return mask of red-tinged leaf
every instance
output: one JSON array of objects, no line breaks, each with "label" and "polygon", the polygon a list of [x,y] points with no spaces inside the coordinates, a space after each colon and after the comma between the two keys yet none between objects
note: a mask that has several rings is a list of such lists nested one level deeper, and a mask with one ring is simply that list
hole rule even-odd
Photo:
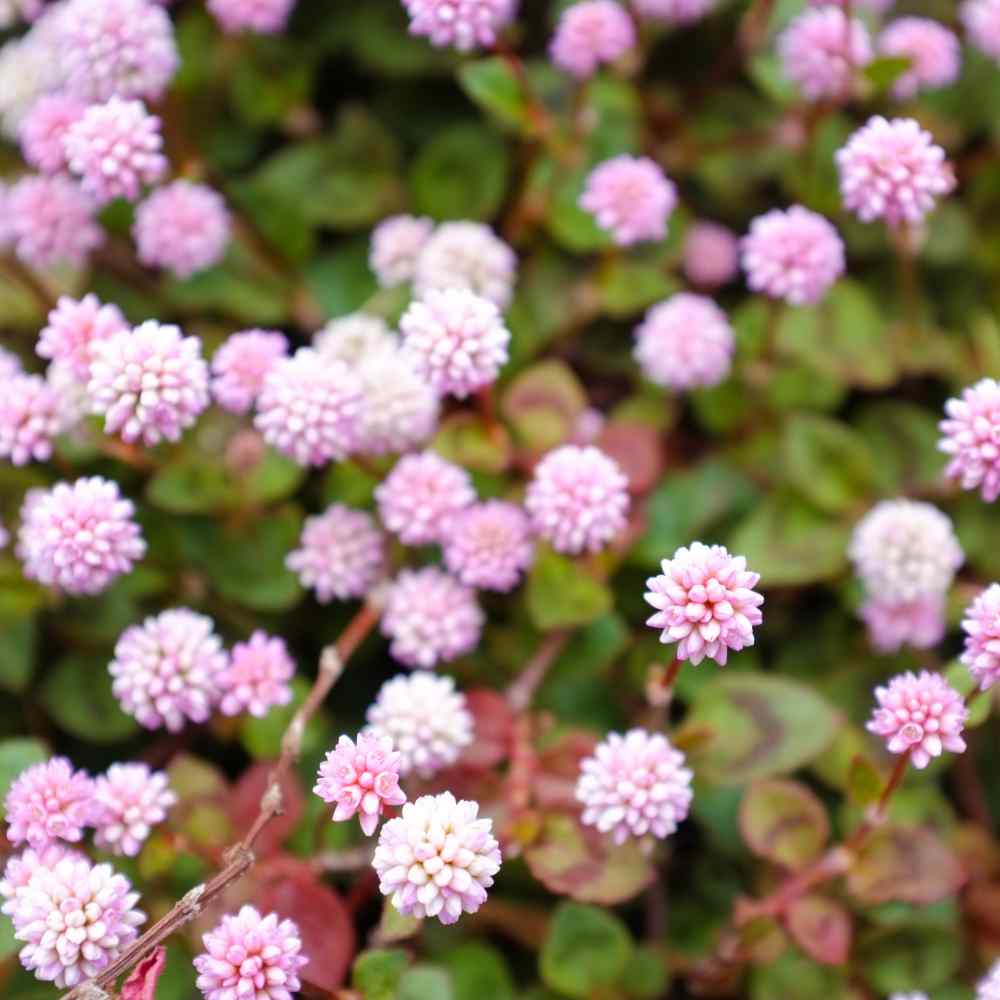
[{"label": "red-tinged leaf", "polygon": [[548,745],[539,751],[537,770],[534,781],[533,800],[540,808],[563,809],[573,809],[578,805],[575,795],[575,788],[579,775],[581,760],[593,754],[597,741],[592,732],[581,730],[568,730]]},{"label": "red-tinged leaf", "polygon": [[546,451],[571,438],[577,420],[587,406],[587,396],[577,377],[567,365],[557,360],[546,360],[531,367],[519,374],[506,389],[501,404],[502,413],[513,428],[518,445],[537,453]]},{"label": "red-tinged leaf", "polygon": [[656,485],[663,471],[663,452],[658,431],[650,425],[633,421],[613,421],[604,428],[597,442],[599,447],[617,462],[628,479],[630,491],[635,494],[646,494]]},{"label": "red-tinged leaf", "polygon": [[509,754],[513,716],[506,699],[498,692],[487,689],[474,689],[466,692],[467,706],[474,719],[474,743],[461,754],[463,767],[489,769],[506,759]]},{"label": "red-tinged leaf", "polygon": [[743,838],[753,852],[772,861],[790,868],[799,868],[818,856],[825,845],[829,834],[829,822],[824,806],[808,787],[797,781],[772,779],[757,781],[750,786],[741,803],[739,818]]},{"label": "red-tinged leaf", "polygon": [[166,949],[162,946],[157,946],[151,954],[140,961],[135,967],[122,986],[120,993],[121,1000],[154,1000],[158,980],[166,964]]},{"label": "red-tinged leaf", "polygon": [[[273,762],[256,762],[246,771],[232,788],[228,804],[228,810],[233,827],[242,835],[247,831],[259,812],[261,800],[268,786],[270,774],[273,767]],[[254,845],[258,856],[264,857],[277,851],[298,824],[304,810],[304,796],[295,772],[288,772],[281,781],[283,812],[266,825]]]},{"label": "red-tinged leaf", "polygon": [[841,965],[847,961],[849,955],[853,929],[851,915],[839,902],[824,896],[813,895],[801,898],[792,904],[786,913],[786,926],[791,936],[803,951],[818,962],[831,965]]}]

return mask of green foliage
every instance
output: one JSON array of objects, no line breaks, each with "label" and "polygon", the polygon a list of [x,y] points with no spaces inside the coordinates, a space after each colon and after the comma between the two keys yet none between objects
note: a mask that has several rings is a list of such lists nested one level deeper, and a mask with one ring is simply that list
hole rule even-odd
[{"label": "green foliage", "polygon": [[542,947],[539,962],[543,981],[560,995],[576,998],[586,998],[619,982],[633,954],[633,943],[627,929],[621,921],[603,909],[571,903],[562,903],[554,911],[550,932]]}]

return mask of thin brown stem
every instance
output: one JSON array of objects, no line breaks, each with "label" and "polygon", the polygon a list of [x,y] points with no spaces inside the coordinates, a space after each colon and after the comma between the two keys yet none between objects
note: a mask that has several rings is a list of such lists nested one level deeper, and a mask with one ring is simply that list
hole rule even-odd
[{"label": "thin brown stem", "polygon": [[507,701],[514,713],[522,713],[529,708],[539,687],[543,681],[549,669],[566,645],[571,635],[570,631],[556,631],[547,636],[507,691]]},{"label": "thin brown stem", "polygon": [[495,52],[505,63],[518,83],[524,95],[527,114],[533,129],[539,137],[544,138],[553,133],[553,122],[551,116],[537,95],[528,76],[523,62],[520,57],[503,38],[498,38],[494,47]]}]

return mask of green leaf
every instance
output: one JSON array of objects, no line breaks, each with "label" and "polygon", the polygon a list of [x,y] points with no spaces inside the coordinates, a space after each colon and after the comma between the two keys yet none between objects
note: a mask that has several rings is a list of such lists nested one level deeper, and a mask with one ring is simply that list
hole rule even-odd
[{"label": "green leaf", "polygon": [[612,605],[612,596],[607,586],[589,575],[573,560],[556,553],[546,546],[540,546],[528,578],[526,598],[529,612],[535,625],[542,631],[586,625],[609,611]]},{"label": "green leaf", "polygon": [[620,980],[620,985],[630,998],[634,997],[640,1000],[656,1000],[666,994],[669,976],[665,959],[654,947],[641,946],[636,948]]},{"label": "green leaf", "polygon": [[97,743],[115,742],[134,734],[139,728],[134,718],[122,711],[112,693],[106,658],[100,658],[78,654],[71,654],[60,661],[46,678],[40,694],[40,702],[58,725],[75,736]]},{"label": "green leaf", "polygon": [[862,71],[864,76],[882,92],[888,91],[897,80],[910,68],[912,60],[906,57],[892,56],[880,56],[867,64]]},{"label": "green leaf", "polygon": [[27,686],[32,674],[37,641],[37,633],[35,621],[31,618],[26,618],[6,626],[0,625],[0,688],[15,693],[22,693]]},{"label": "green leaf", "polygon": [[450,977],[444,968],[428,964],[418,964],[403,974],[399,982],[396,1000],[456,1000]]},{"label": "green leaf", "polygon": [[559,905],[554,913],[548,936],[542,948],[539,961],[541,977],[545,984],[567,997],[587,998],[614,985],[623,974],[634,952],[634,946],[626,926],[614,915],[596,907],[567,902]]},{"label": "green leaf", "polygon": [[807,786],[797,781],[768,779],[754,782],[746,792],[740,807],[740,824],[744,839],[753,852],[785,867],[798,869],[819,856],[827,841],[831,829],[825,808]]},{"label": "green leaf", "polygon": [[344,241],[332,252],[317,256],[308,264],[305,275],[306,286],[321,308],[330,316],[338,316],[355,311],[367,302],[376,290],[377,284],[368,264],[368,239]]},{"label": "green leaf", "polygon": [[4,801],[12,783],[26,768],[49,759],[50,754],[45,746],[38,740],[23,738],[15,738],[0,741],[0,815],[4,814]]},{"label": "green leaf", "polygon": [[149,502],[165,510],[179,514],[206,513],[225,508],[233,499],[232,487],[224,468],[217,458],[211,459],[192,451],[185,451],[177,458],[163,465],[148,483],[146,495]]},{"label": "green leaf", "polygon": [[502,427],[492,433],[477,413],[466,411],[455,411],[440,422],[438,431],[432,443],[433,449],[443,457],[472,471],[491,473],[502,473],[509,464],[511,456],[510,440]]},{"label": "green leaf", "polygon": [[458,72],[458,79],[465,93],[481,107],[503,124],[524,130],[528,124],[527,104],[522,86],[507,61],[497,56],[464,63]]},{"label": "green leaf", "polygon": [[[272,708],[264,717],[260,718],[245,714],[240,717],[240,739],[246,751],[256,760],[275,760],[280,754],[282,737],[296,711],[305,699],[311,686],[304,676],[295,676],[291,683],[293,698],[289,704]],[[326,737],[327,725],[322,715],[318,713],[310,719],[306,726],[303,737],[303,753],[307,755],[321,748]]]},{"label": "green leaf", "polygon": [[884,783],[883,776],[869,758],[858,754],[852,760],[849,768],[847,780],[847,793],[852,803],[859,807],[864,808],[875,803],[880,797]]},{"label": "green leaf", "polygon": [[441,956],[441,960],[450,973],[456,1000],[514,1000],[514,983],[501,954],[498,950],[484,943],[476,941],[454,947]]},{"label": "green leaf", "polygon": [[852,994],[844,971],[820,964],[793,950],[788,950],[775,961],[759,967],[753,971],[749,997],[753,1000],[774,1000],[779,997],[788,1000],[814,1000],[819,997],[825,1000],[855,1000],[857,994]]},{"label": "green leaf", "polygon": [[577,420],[587,406],[586,393],[578,378],[565,363],[554,359],[541,362],[523,371],[507,386],[501,401],[501,411],[513,430],[516,441],[524,447],[534,451],[544,452],[570,438]]},{"label": "green leaf", "polygon": [[400,980],[409,965],[409,956],[403,949],[373,949],[361,953],[355,960],[352,969],[352,987],[361,994],[362,1000],[395,1000]]}]

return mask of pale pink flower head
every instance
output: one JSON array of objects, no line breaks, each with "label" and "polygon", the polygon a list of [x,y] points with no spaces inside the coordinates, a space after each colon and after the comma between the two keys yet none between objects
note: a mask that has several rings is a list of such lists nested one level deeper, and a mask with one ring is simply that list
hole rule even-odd
[{"label": "pale pink flower head", "polygon": [[713,7],[715,0],[632,0],[632,6],[640,16],[652,20],[661,21],[671,24],[689,24],[704,17]]},{"label": "pale pink flower head", "polygon": [[694,224],[686,234],[683,252],[683,262],[684,272],[689,281],[702,288],[712,289],[727,284],[736,276],[739,268],[739,238],[725,226],[709,221],[699,221]]},{"label": "pale pink flower head", "polygon": [[485,619],[473,589],[465,586],[438,568],[431,566],[419,570],[403,569],[389,587],[381,623],[381,631],[390,641],[390,653],[398,662],[414,667],[429,669],[441,662],[448,662],[471,652],[478,644]]},{"label": "pale pink flower head", "polygon": [[84,381],[88,379],[95,344],[130,329],[129,325],[118,307],[112,304],[102,304],[95,294],[89,293],[77,300],[67,296],[60,296],[54,309],[49,312],[46,326],[40,331],[35,353],[50,361],[67,363],[77,379]]},{"label": "pale pink flower head", "polygon": [[618,246],[629,246],[637,243],[663,240],[667,231],[667,222],[677,203],[676,188],[654,161],[648,158],[623,154],[602,162],[590,172],[579,200],[580,207],[594,216],[599,227],[609,233]]},{"label": "pale pink flower head", "polygon": [[924,671],[917,675],[909,671],[892,678],[887,686],[874,689],[878,705],[866,727],[869,731],[884,738],[889,752],[895,754],[910,753],[914,766],[921,770],[944,750],[959,753],[967,749],[961,734],[968,714],[961,695],[949,685],[941,674]]},{"label": "pale pink flower head", "polygon": [[629,837],[640,838],[650,835],[662,839],[672,834],[687,816],[693,796],[691,789],[692,771],[684,766],[685,758],[663,735],[635,727],[623,735],[612,732],[596,747],[594,754],[581,762],[581,773],[576,786],[576,799],[583,804],[581,823],[596,827],[600,833],[611,833],[615,844],[623,844]]},{"label": "pale pink flower head", "polygon": [[949,399],[945,405],[945,419],[938,424],[943,436],[938,445],[939,450],[951,456],[945,471],[945,476],[958,482],[963,490],[979,490],[984,501],[991,503],[1000,495],[1000,383],[990,378],[985,378],[963,390],[961,397]]},{"label": "pale pink flower head", "polygon": [[417,259],[413,281],[416,298],[424,298],[431,290],[465,289],[492,301],[501,310],[506,308],[512,297],[517,268],[517,258],[510,246],[496,235],[489,226],[471,221],[457,221],[440,224],[426,242]]},{"label": "pale pink flower head", "polygon": [[260,392],[265,378],[278,360],[286,356],[288,352],[288,342],[284,335],[276,331],[253,329],[233,334],[219,347],[213,357],[211,367],[213,375],[211,389],[216,402],[223,408],[234,413],[243,414],[250,410]]},{"label": "pale pink flower head", "polygon": [[976,989],[977,990],[975,1000],[1000,1000],[1000,959],[993,964],[985,977],[978,982]]},{"label": "pale pink flower head", "polygon": [[164,727],[171,732],[179,732],[188,720],[195,723],[206,722],[220,697],[220,678],[226,669],[228,658],[209,618],[184,607],[165,611],[125,630],[117,641],[109,671],[112,678],[112,691],[126,713],[132,715],[144,728],[153,729]]},{"label": "pale pink flower head", "polygon": [[223,198],[212,188],[180,178],[156,190],[139,205],[136,211],[133,233],[139,259],[146,266],[166,269],[178,278],[185,279],[218,263],[223,257],[231,236],[231,219]]},{"label": "pale pink flower head", "polygon": [[463,398],[493,383],[507,360],[510,334],[496,305],[490,300],[465,289],[454,288],[442,291],[432,290],[409,306],[400,321],[400,331],[404,338],[403,350],[415,369],[438,393]]},{"label": "pale pink flower head", "polygon": [[374,703],[367,710],[368,731],[378,736],[390,738],[400,757],[399,774],[404,777],[412,773],[426,779],[458,762],[464,749],[473,742],[474,721],[464,694],[457,690],[451,677],[417,669],[409,675],[401,674],[382,684]]},{"label": "pale pink flower head", "polygon": [[328,358],[341,361],[352,367],[374,358],[381,359],[395,352],[399,346],[399,338],[382,318],[362,311],[358,311],[328,321],[313,337],[312,346],[323,359]]},{"label": "pale pink flower head", "polygon": [[312,348],[300,348],[290,357],[277,360],[265,378],[258,397],[255,424],[270,445],[303,466],[322,466],[333,460],[341,460],[353,449],[357,441],[357,421],[363,402],[363,386],[356,372],[340,361],[323,358]]},{"label": "pale pink flower head", "polygon": [[897,652],[904,646],[920,649],[927,649],[936,645],[944,636],[946,627],[944,595],[929,595],[901,602],[883,600],[872,596],[860,607],[860,616],[866,625],[870,642],[878,652],[888,654]]},{"label": "pale pink flower head", "polygon": [[795,305],[808,305],[820,301],[845,269],[844,245],[834,226],[822,216],[799,205],[794,205],[787,210],[773,209],[753,220],[749,232],[742,242],[742,264],[750,289]]},{"label": "pale pink flower head", "polygon": [[107,772],[95,779],[95,802],[92,824],[95,828],[95,845],[116,854],[135,857],[154,826],[165,820],[168,811],[178,801],[175,793],[170,789],[167,775],[162,772],[154,772],[144,763],[111,764]]},{"label": "pale pink flower head", "polygon": [[938,199],[952,191],[955,185],[954,174],[942,148],[933,142],[933,137],[912,118],[887,119],[875,115],[861,128],[853,133],[844,147],[837,151],[835,158],[840,178],[840,188],[845,207],[865,223],[881,219],[891,226],[918,224],[934,208]]},{"label": "pale pink flower head", "polygon": [[396,215],[383,220],[372,231],[369,264],[381,287],[394,287],[413,280],[419,255],[434,231],[434,222],[427,218],[408,215]]},{"label": "pale pink flower head", "polygon": [[[985,54],[1000,62],[1000,0],[965,0],[959,5],[958,14],[966,33],[968,40]],[[1000,976],[998,976],[998,996],[1000,996]]]},{"label": "pale pink flower head", "polygon": [[151,447],[163,440],[178,441],[185,429],[192,426],[210,402],[208,366],[202,357],[200,340],[192,336],[185,337],[177,326],[148,320],[131,331],[124,331],[93,345],[93,357],[87,389],[94,413],[104,416],[104,432],[120,436],[126,442],[140,441]]},{"label": "pale pink flower head", "polygon": [[659,385],[679,391],[715,386],[729,374],[735,347],[733,331],[723,311],[710,298],[686,292],[681,292],[651,308],[635,332],[636,340],[634,355],[647,379]]},{"label": "pale pink flower head", "polygon": [[301,953],[302,944],[297,925],[290,919],[280,920],[277,914],[271,913],[263,917],[254,907],[245,904],[235,915],[227,913],[213,930],[202,936],[206,951],[194,959],[195,970],[199,973],[196,984],[206,1000],[289,1000],[301,987],[299,972],[310,960]]},{"label": "pale pink flower head", "polygon": [[86,102],[72,95],[58,92],[51,94],[45,94],[35,101],[19,126],[18,132],[22,153],[26,162],[44,174],[54,174],[67,168],[67,162],[64,141],[67,130],[81,118],[87,109]]},{"label": "pale pink flower head", "polygon": [[444,924],[455,923],[463,912],[475,913],[487,899],[487,891],[501,865],[501,854],[498,842],[492,834],[492,820],[479,817],[479,806],[475,801],[457,800],[449,791],[436,795],[423,796],[403,806],[402,815],[387,822],[382,828],[372,864],[380,879],[379,889],[399,912],[419,918],[436,917]]},{"label": "pale pink flower head", "polygon": [[243,31],[249,31],[260,34],[278,34],[284,30],[296,0],[208,0],[208,9],[225,32],[234,34]]},{"label": "pale pink flower head", "polygon": [[1000,680],[1000,584],[993,583],[980,594],[965,611],[962,626],[965,636],[964,651],[961,658],[981,690],[988,690]]},{"label": "pale pink flower head", "polygon": [[22,965],[42,981],[51,982],[60,989],[68,989],[102,974],[138,935],[138,927],[145,921],[145,915],[135,908],[139,898],[128,880],[107,864],[95,864],[75,853],[62,858],[52,867],[39,867],[17,900],[13,916],[15,939],[25,943],[19,954]]},{"label": "pale pink flower head", "polygon": [[219,707],[223,714],[232,716],[247,712],[254,717],[263,718],[272,707],[290,704],[293,697],[290,682],[295,672],[295,665],[282,638],[270,636],[262,630],[256,630],[248,641],[235,644],[231,651],[228,666],[218,677],[218,684],[221,695]]},{"label": "pale pink flower head", "polygon": [[306,518],[298,547],[286,556],[286,567],[297,574],[303,586],[314,590],[319,603],[327,603],[334,599],[341,601],[363,597],[384,578],[386,570],[385,538],[370,514],[335,502],[321,514]]},{"label": "pale pink flower head", "polygon": [[464,52],[493,46],[501,29],[511,22],[516,12],[517,0],[402,0],[410,20],[409,30],[411,34],[425,37],[436,47],[451,47]]},{"label": "pale pink flower head", "polygon": [[347,735],[341,735],[334,749],[328,752],[320,766],[314,791],[324,802],[337,804],[332,819],[336,822],[348,821],[357,814],[363,834],[369,837],[374,833],[383,815],[406,802],[406,795],[399,786],[401,755],[395,750],[389,737],[363,731],[354,742]]},{"label": "pale pink flower head", "polygon": [[[0,346],[0,383],[4,382],[8,379],[23,372],[22,365],[19,357],[15,353]],[[0,205],[0,210],[2,210],[2,205]]]},{"label": "pale pink flower head", "polygon": [[42,268],[61,263],[82,265],[91,252],[103,242],[104,235],[95,218],[95,204],[74,181],[63,175],[48,176],[27,176],[12,185],[4,200],[10,237],[18,257],[28,265]]},{"label": "pale pink flower head", "polygon": [[636,45],[636,34],[632,19],[624,7],[615,0],[582,0],[564,9],[560,17],[550,47],[550,57],[556,66],[580,79],[585,79],[594,75],[602,64],[614,63]]},{"label": "pale pink flower head", "polygon": [[910,67],[898,77],[892,88],[893,96],[902,99],[912,98],[919,91],[944,87],[954,82],[959,76],[961,65],[961,51],[958,39],[952,31],[932,19],[920,17],[903,17],[892,22],[879,34],[878,47],[880,55],[910,59]]},{"label": "pale pink flower head", "polygon": [[155,101],[163,95],[179,65],[179,59],[170,18],[161,6],[147,0],[69,0],[63,7],[59,26],[62,34],[59,52],[64,61],[69,92],[88,101],[106,101],[113,97],[145,99]]},{"label": "pale pink flower head", "polygon": [[7,459],[15,465],[24,465],[34,461],[46,461],[52,456],[52,440],[65,429],[64,413],[58,393],[39,375],[17,374],[3,381],[0,393],[0,457]]},{"label": "pale pink flower head", "polygon": [[677,643],[676,658],[698,664],[707,657],[722,665],[726,664],[729,651],[737,651],[754,644],[753,628],[762,623],[763,596],[753,589],[759,581],[759,574],[748,570],[745,557],[731,555],[725,547],[694,542],[690,546],[678,548],[671,559],[664,559],[661,564],[662,574],[648,579],[645,600],[656,610],[645,623],[661,631],[661,643]]},{"label": "pale pink flower head", "polygon": [[448,570],[466,585],[482,589],[506,592],[514,588],[533,561],[534,547],[529,520],[520,506],[501,500],[490,500],[469,507],[456,514],[449,523],[442,538],[444,561]]},{"label": "pale pink flower head", "polygon": [[571,554],[600,551],[625,530],[629,505],[628,480],[614,460],[594,446],[564,445],[546,454],[536,467],[526,492],[525,505],[536,534],[550,543],[556,551]]},{"label": "pale pink flower head", "polygon": [[375,491],[379,515],[386,529],[396,535],[406,545],[423,545],[440,540],[449,521],[458,512],[475,502],[476,496],[468,473],[464,468],[447,461],[431,451],[403,456]]},{"label": "pale pink flower head", "polygon": [[418,372],[413,356],[397,347],[392,350],[373,354],[362,359],[356,368],[363,387],[362,406],[358,417],[356,451],[360,454],[372,456],[403,452],[426,443],[436,431],[440,410],[440,397],[425,375]]},{"label": "pale pink flower head", "polygon": [[81,853],[59,841],[51,841],[38,849],[29,847],[20,852],[9,857],[0,879],[0,896],[4,901],[0,909],[0,913],[13,918],[19,900],[23,895],[33,876],[40,868],[53,869],[59,861],[68,856],[77,859],[84,857]]},{"label": "pale pink flower head", "polygon": [[76,842],[82,839],[84,828],[90,824],[94,795],[94,781],[84,772],[75,770],[69,760],[64,757],[53,757],[47,761],[30,766],[15,779],[6,796],[4,807],[8,827],[6,836],[10,843],[16,845],[26,842],[38,851],[54,840]]},{"label": "pale pink flower head", "polygon": [[28,493],[22,508],[17,553],[22,562],[25,576],[72,595],[93,595],[102,592],[118,577],[129,572],[145,554],[146,544],[136,521],[134,503],[122,496],[117,483],[95,476],[69,483],[61,482],[48,489],[33,489]]},{"label": "pale pink flower head", "polygon": [[830,5],[807,10],[794,19],[778,39],[778,51],[786,78],[797,84],[804,97],[810,101],[847,98],[853,92],[857,73],[872,60],[873,53],[868,32],[863,22],[853,17],[848,25],[844,11],[838,6]]}]

